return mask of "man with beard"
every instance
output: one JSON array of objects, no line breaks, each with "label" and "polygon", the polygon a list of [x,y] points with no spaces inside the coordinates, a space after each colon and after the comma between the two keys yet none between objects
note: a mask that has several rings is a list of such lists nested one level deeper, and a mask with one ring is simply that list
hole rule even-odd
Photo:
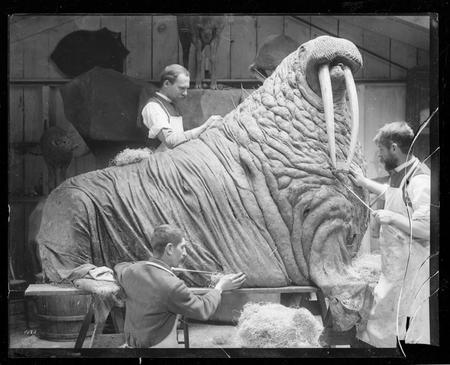
[{"label": "man with beard", "polygon": [[175,102],[187,96],[187,91],[190,85],[190,76],[189,71],[182,66],[177,64],[166,66],[160,76],[160,89],[146,103],[141,112],[142,122],[148,129],[148,138],[155,138],[160,139],[161,143],[155,152],[159,152],[174,148],[178,145],[192,139],[197,138],[205,131],[209,128],[213,126],[215,122],[223,118],[218,115],[213,115],[204,123],[198,127],[184,132],[182,116],[177,107]]},{"label": "man with beard", "polygon": [[223,275],[212,290],[203,295],[196,295],[191,292],[182,280],[175,275],[172,269],[180,264],[186,256],[186,243],[181,230],[168,224],[157,226],[150,241],[154,256],[147,261],[141,261],[133,263],[120,263],[115,266],[118,281],[126,293],[126,309],[124,329],[126,343],[126,347],[140,348],[153,347],[163,348],[172,347],[178,347],[176,339],[176,327],[179,314],[196,320],[207,320],[214,314],[220,302],[222,291],[230,290],[238,288],[243,284],[246,278],[244,273]]},{"label": "man with beard", "polygon": [[384,195],[385,201],[384,209],[374,211],[374,217],[380,225],[380,248],[382,264],[382,272],[374,291],[374,303],[365,329],[359,331],[357,338],[375,347],[396,347],[397,337],[407,343],[430,344],[428,303],[429,289],[429,261],[430,213],[430,170],[415,157],[408,153],[414,137],[412,129],[404,122],[393,122],[387,124],[380,129],[374,139],[379,151],[379,158],[389,175],[389,185],[384,185],[366,178],[359,172],[351,171],[350,177],[356,185],[363,187],[379,196]]}]

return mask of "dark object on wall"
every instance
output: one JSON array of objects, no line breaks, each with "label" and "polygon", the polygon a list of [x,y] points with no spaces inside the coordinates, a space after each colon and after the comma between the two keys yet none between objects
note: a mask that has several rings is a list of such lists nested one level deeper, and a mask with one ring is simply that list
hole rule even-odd
[{"label": "dark object on wall", "polygon": [[66,171],[70,164],[73,156],[73,150],[77,147],[69,135],[66,131],[57,126],[52,126],[43,132],[40,141],[41,153],[47,165],[49,173],[49,186],[50,190],[54,188],[66,179]]},{"label": "dark object on wall", "polygon": [[75,77],[91,69],[96,66],[113,69],[119,72],[123,72],[123,66],[124,60],[129,52],[122,43],[120,32],[113,32],[105,27],[96,31],[81,30],[73,32],[64,37],[57,45],[50,58],[63,73],[69,77]]},{"label": "dark object on wall", "polygon": [[254,74],[257,79],[263,82],[266,77],[270,76],[275,69],[285,57],[296,50],[299,46],[299,44],[291,38],[282,34],[280,35],[274,35],[268,36],[258,51],[254,61],[249,67],[250,71]]},{"label": "dark object on wall", "polygon": [[221,33],[227,21],[227,16],[177,16],[177,22],[178,32],[183,51],[183,64],[187,69],[189,66],[189,55],[191,43],[195,48],[195,88],[201,88],[201,83],[204,75],[203,60],[205,56],[204,49],[207,45],[210,45],[210,57],[211,67],[210,71],[211,79],[211,89],[217,89],[216,65],[216,61],[217,50],[220,43]]},{"label": "dark object on wall", "polygon": [[126,76],[116,71],[99,67],[96,67],[68,83],[61,90],[65,115],[84,139],[89,148],[98,160],[97,167],[106,166],[109,159],[113,157],[118,152],[127,147],[142,147],[146,141],[146,131],[138,127],[139,103],[141,95],[151,96],[157,90],[155,86],[144,81]]}]

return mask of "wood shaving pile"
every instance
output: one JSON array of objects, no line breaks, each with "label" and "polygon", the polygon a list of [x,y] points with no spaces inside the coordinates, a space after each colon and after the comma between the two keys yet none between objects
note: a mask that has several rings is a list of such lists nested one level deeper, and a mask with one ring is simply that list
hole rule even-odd
[{"label": "wood shaving pile", "polygon": [[121,166],[139,162],[140,161],[148,158],[154,153],[148,148],[143,148],[131,149],[127,148],[116,155],[109,163],[110,166]]},{"label": "wood shaving pile", "polygon": [[241,347],[258,348],[287,348],[310,347],[320,347],[318,339],[323,330],[321,323],[305,308],[291,308],[275,303],[247,303],[244,307],[239,320],[237,328],[237,334]]}]

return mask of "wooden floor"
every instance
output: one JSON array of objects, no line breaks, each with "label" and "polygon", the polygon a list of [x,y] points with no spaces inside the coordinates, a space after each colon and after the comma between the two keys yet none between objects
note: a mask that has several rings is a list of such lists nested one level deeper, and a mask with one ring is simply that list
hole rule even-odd
[{"label": "wooden floor", "polygon": [[[9,321],[9,347],[13,349],[56,349],[73,348],[75,344],[75,340],[69,341],[49,341],[41,339],[36,335],[37,326],[33,313],[30,313],[30,327],[31,331],[26,331],[26,327],[23,313],[10,314]],[[189,332],[190,348],[237,348],[241,347],[236,327],[232,325],[209,324],[199,323],[189,323]],[[91,338],[87,336],[82,348],[88,348]],[[321,322],[320,314],[315,317]],[[185,348],[182,344],[178,347]],[[341,347],[350,347],[348,346],[338,346]]]},{"label": "wooden floor", "polygon": [[[189,327],[190,348],[233,348],[240,347],[238,339],[236,335],[236,327],[228,325],[216,325],[192,323]],[[41,339],[32,332],[28,334],[24,333],[25,329],[25,324],[24,320],[15,318],[10,324],[9,333],[10,343],[9,348],[73,348],[76,340],[70,341],[49,341]],[[82,348],[87,348],[91,337],[87,337]],[[38,325],[31,321],[30,328],[36,330]],[[184,347],[182,344],[180,348]]]}]

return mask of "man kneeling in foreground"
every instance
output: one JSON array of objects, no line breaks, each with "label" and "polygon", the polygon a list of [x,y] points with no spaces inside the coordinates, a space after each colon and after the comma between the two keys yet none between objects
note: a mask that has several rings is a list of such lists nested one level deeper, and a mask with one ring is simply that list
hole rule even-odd
[{"label": "man kneeling in foreground", "polygon": [[216,286],[207,293],[201,296],[193,294],[181,279],[174,274],[170,267],[176,267],[186,256],[186,243],[182,232],[178,228],[168,225],[161,225],[156,228],[150,241],[154,256],[147,261],[141,261],[133,263],[120,263],[115,266],[118,281],[126,293],[126,310],[124,330],[126,342],[126,346],[142,348],[149,347],[177,347],[176,334],[177,315],[181,315],[198,320],[207,320],[214,314],[220,302],[222,291],[239,288],[244,282],[247,277],[242,273],[225,275],[217,282]]}]

